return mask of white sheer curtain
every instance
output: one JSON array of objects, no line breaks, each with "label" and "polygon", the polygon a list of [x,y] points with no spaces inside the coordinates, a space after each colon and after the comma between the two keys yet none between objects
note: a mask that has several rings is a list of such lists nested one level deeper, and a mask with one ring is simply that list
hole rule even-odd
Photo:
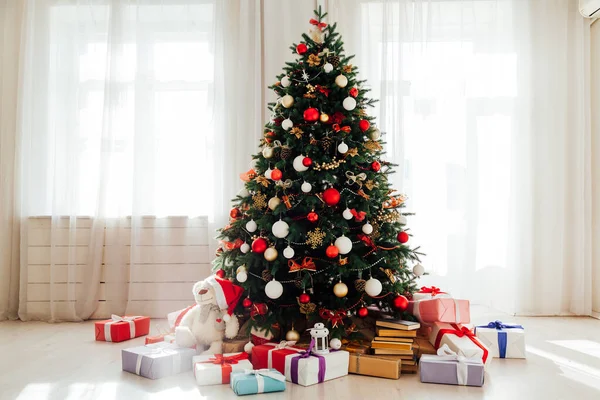
[{"label": "white sheer curtain", "polygon": [[599,174],[591,169],[589,81],[589,22],[578,16],[576,0],[481,0],[465,1],[393,0],[376,2],[330,0],[330,21],[338,21],[349,52],[357,54],[356,63],[380,102],[375,111],[387,142],[388,158],[400,164],[395,184],[409,196],[408,208],[417,214],[409,219],[415,245],[420,245],[425,254],[424,263],[431,275],[423,278],[423,283],[437,284],[456,294],[505,311],[526,314],[591,314],[592,224],[591,183]]}]

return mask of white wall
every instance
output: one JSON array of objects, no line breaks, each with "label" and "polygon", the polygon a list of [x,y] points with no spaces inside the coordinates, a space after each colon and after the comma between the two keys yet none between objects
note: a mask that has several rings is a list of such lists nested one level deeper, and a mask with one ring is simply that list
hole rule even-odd
[{"label": "white wall", "polygon": [[592,116],[591,120],[592,126],[592,170],[594,175],[592,182],[592,193],[593,211],[592,216],[593,242],[592,240],[593,251],[592,255],[594,268],[593,273],[593,290],[592,309],[596,316],[600,318],[600,212],[600,22],[597,21],[591,26],[591,92]]}]

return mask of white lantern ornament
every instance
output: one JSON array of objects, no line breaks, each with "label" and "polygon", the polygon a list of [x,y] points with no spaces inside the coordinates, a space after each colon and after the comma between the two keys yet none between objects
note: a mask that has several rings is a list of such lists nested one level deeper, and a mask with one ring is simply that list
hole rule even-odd
[{"label": "white lantern ornament", "polygon": [[316,354],[329,354],[329,350],[328,341],[329,330],[325,327],[323,323],[316,323],[313,328],[309,330],[312,338],[311,342],[314,342],[314,345],[311,351]]}]

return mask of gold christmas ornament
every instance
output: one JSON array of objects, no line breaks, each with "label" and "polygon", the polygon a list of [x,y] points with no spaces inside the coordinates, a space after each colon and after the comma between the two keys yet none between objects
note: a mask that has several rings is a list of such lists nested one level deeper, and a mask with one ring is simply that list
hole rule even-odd
[{"label": "gold christmas ornament", "polygon": [[352,148],[348,150],[345,155],[346,156],[354,157],[358,155],[358,149],[356,148]]},{"label": "gold christmas ornament", "polygon": [[255,178],[255,181],[265,187],[268,187],[270,183],[270,182],[265,176],[261,175]]},{"label": "gold christmas ornament", "polygon": [[267,261],[271,262],[276,260],[278,256],[278,254],[277,250],[273,247],[270,247],[266,249],[264,253],[264,257]]},{"label": "gold christmas ornament", "polygon": [[338,75],[335,79],[335,83],[338,87],[343,88],[347,86],[348,82],[348,80],[346,76],[342,75]]},{"label": "gold christmas ornament", "polygon": [[342,71],[345,73],[351,73],[353,68],[353,65],[352,64],[348,64],[348,65],[343,66]]},{"label": "gold christmas ornament", "polygon": [[322,123],[326,123],[328,122],[330,117],[329,116],[328,114],[324,113],[323,112],[320,116],[320,120]]},{"label": "gold christmas ornament", "polygon": [[271,197],[273,198],[269,199],[268,204],[269,209],[274,210],[281,204],[281,200],[277,197]]},{"label": "gold christmas ornament", "polygon": [[323,244],[323,240],[326,236],[326,233],[321,230],[321,228],[316,228],[316,229],[307,233],[307,237],[306,244],[311,246],[312,250],[322,246]]},{"label": "gold christmas ornament", "polygon": [[290,95],[286,95],[281,98],[281,104],[286,108],[291,108],[294,103],[294,98]]},{"label": "gold christmas ornament", "polygon": [[367,140],[369,141],[365,142],[364,146],[368,151],[373,152],[379,151],[382,150],[382,147],[380,143],[376,141],[371,140]]},{"label": "gold christmas ornament", "polygon": [[372,190],[374,187],[378,186],[378,183],[373,181],[374,180],[369,180],[365,182],[365,186],[368,190]]},{"label": "gold christmas ornament", "polygon": [[388,278],[393,285],[396,281],[396,276],[394,275],[392,270],[388,268],[384,269],[385,268],[380,267],[380,270],[385,273]]},{"label": "gold christmas ornament", "polygon": [[348,288],[346,284],[342,282],[339,282],[334,286],[333,291],[335,295],[335,296],[341,298],[346,296],[348,292]]},{"label": "gold christmas ornament", "polygon": [[307,62],[311,67],[315,67],[321,64],[321,58],[315,54],[310,54],[312,55],[309,55]]},{"label": "gold christmas ornament", "polygon": [[341,266],[347,265],[348,263],[348,257],[340,257],[338,263]]},{"label": "gold christmas ornament", "polygon": [[286,341],[295,341],[295,342],[299,341],[300,337],[300,335],[298,331],[296,331],[292,326],[292,329],[287,332],[285,337]]},{"label": "gold christmas ornament", "polygon": [[253,207],[261,209],[266,207],[267,206],[266,199],[267,195],[259,192],[252,196],[253,203]]},{"label": "gold christmas ornament", "polygon": [[309,303],[303,304],[298,301],[300,312],[300,313],[308,315],[314,313],[316,309],[316,304],[314,303]]},{"label": "gold christmas ornament", "polygon": [[290,134],[295,135],[297,139],[299,139],[301,138],[303,133],[304,133],[302,129],[298,127],[294,127],[290,130]]}]

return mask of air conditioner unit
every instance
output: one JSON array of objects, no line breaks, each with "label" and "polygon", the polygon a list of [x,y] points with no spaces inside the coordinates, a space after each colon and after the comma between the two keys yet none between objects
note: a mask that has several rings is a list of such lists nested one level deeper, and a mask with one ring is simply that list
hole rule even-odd
[{"label": "air conditioner unit", "polygon": [[600,0],[579,0],[579,8],[581,15],[587,18],[600,18]]}]

